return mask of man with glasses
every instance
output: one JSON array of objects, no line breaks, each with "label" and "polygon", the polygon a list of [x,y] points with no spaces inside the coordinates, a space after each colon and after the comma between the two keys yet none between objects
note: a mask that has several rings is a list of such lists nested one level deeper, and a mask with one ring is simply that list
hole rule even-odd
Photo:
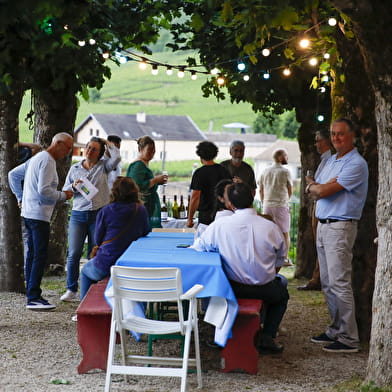
[{"label": "man with glasses", "polygon": [[[318,177],[325,165],[327,161],[331,156],[331,151],[332,145],[329,136],[329,131],[326,129],[322,130],[316,131],[315,136],[315,146],[317,151],[320,155],[320,162],[317,168],[314,176],[306,176],[307,182],[314,181],[314,178]],[[297,287],[298,290],[313,290],[317,291],[321,290],[320,276],[319,263],[317,258],[315,262],[315,267],[312,276],[311,280],[305,285]],[[316,241],[317,225],[318,221],[315,215],[316,201],[314,201],[312,208],[312,228],[314,239]]]},{"label": "man with glasses", "polygon": [[355,304],[353,295],[351,274],[352,270],[352,250],[357,233],[358,221],[361,217],[367,194],[368,184],[368,169],[366,161],[360,155],[354,145],[355,133],[352,122],[348,119],[342,118],[333,122],[331,128],[331,141],[337,153],[328,160],[321,173],[317,176],[315,181],[307,183],[306,192],[317,202],[316,209],[316,215],[318,219],[317,234],[317,251],[320,268],[321,285],[324,292],[331,320],[330,324],[324,333],[310,338],[313,343],[325,344],[323,351],[331,352],[354,353],[358,351],[359,341],[358,330],[355,315]]},{"label": "man with glasses", "polygon": [[25,276],[27,303],[26,308],[32,310],[47,311],[56,307],[41,296],[42,291],[40,287],[46,263],[50,229],[50,221],[56,202],[70,199],[73,195],[73,191],[57,191],[58,177],[56,169],[56,161],[64,158],[72,151],[73,139],[68,133],[58,133],[53,137],[51,145],[46,150],[35,155],[29,160],[13,169],[8,175],[10,188],[18,200],[26,231],[27,250],[25,260]]}]

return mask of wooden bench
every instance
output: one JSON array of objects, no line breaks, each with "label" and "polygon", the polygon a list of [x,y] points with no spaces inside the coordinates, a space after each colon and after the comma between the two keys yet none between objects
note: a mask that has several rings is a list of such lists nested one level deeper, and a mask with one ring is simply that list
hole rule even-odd
[{"label": "wooden bench", "polygon": [[258,360],[259,354],[254,343],[255,336],[260,328],[260,315],[263,301],[255,299],[238,299],[239,309],[235,322],[232,329],[232,338],[229,339],[226,345],[221,352],[221,372],[229,372],[239,368],[250,374],[257,374],[258,368]]},{"label": "wooden bench", "polygon": [[86,295],[77,309],[77,322],[78,342],[81,348],[83,357],[78,367],[78,373],[81,374],[96,368],[106,371],[111,319],[111,308],[107,303],[104,297],[104,292],[107,286],[108,278],[91,285]]}]

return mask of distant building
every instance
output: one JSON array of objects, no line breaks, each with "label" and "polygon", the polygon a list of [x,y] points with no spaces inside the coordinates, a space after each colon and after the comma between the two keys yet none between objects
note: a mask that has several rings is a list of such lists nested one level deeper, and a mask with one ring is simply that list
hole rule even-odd
[{"label": "distant building", "polygon": [[156,148],[155,160],[162,160],[164,152],[167,160],[183,160],[196,158],[195,149],[198,142],[207,139],[189,116],[163,115],[147,115],[144,113],[138,113],[134,115],[118,114],[90,114],[75,130],[74,156],[83,156],[84,147],[92,136],[100,137],[106,139],[108,135],[116,135],[122,138],[121,150],[122,162],[132,162],[138,156],[137,145],[135,140],[142,136],[147,135],[151,137],[155,140]]},{"label": "distant building", "polygon": [[284,166],[290,171],[291,177],[293,181],[299,180],[301,176],[301,156],[299,146],[297,141],[277,140],[272,144],[261,153],[254,158],[255,165],[254,168],[256,177],[256,181],[258,181],[262,173],[265,169],[273,164],[273,160],[272,156],[274,151],[278,149],[285,149],[288,154],[288,165]]}]

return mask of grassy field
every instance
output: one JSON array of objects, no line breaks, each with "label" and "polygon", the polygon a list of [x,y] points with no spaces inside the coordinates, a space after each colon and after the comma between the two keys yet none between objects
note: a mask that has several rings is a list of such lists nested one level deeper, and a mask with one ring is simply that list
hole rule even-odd
[{"label": "grassy field", "polygon": [[[199,74],[196,81],[191,80],[189,71],[183,79],[178,78],[175,71],[171,76],[166,75],[166,67],[159,67],[159,75],[152,75],[150,67],[143,71],[139,67],[137,62],[131,61],[119,66],[112,64],[112,78],[106,82],[103,88],[100,92],[101,96],[99,101],[87,103],[80,96],[80,105],[77,116],[76,124],[78,124],[90,113],[134,114],[143,111],[147,114],[164,115],[189,115],[199,128],[203,131],[211,130],[222,131],[224,123],[241,122],[252,126],[257,114],[252,111],[250,104],[231,104],[229,98],[218,103],[215,97],[205,98],[202,95],[201,87],[207,76]],[[20,141],[32,141],[32,131],[28,131],[28,126],[24,119],[30,108],[30,94],[26,94],[20,116]],[[189,56],[166,52],[154,54],[151,59],[167,64],[179,65],[185,63],[185,58]],[[237,128],[234,132],[241,132]]]}]

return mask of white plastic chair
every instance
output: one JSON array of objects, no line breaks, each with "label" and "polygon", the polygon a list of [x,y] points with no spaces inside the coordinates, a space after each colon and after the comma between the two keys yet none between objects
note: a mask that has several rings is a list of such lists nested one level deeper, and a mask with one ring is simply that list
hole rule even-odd
[{"label": "white plastic chair", "polygon": [[[200,354],[198,328],[196,295],[202,290],[204,286],[196,284],[183,295],[182,290],[181,271],[177,268],[140,268],[112,266],[111,271],[114,298],[110,335],[107,369],[106,373],[105,392],[110,392],[112,374],[163,376],[181,377],[181,392],[186,392],[186,381],[188,365],[196,366],[198,387],[202,387]],[[134,332],[152,334],[167,334],[180,333],[185,336],[183,358],[132,355],[127,355],[125,335],[124,330],[130,330]],[[158,302],[176,301],[178,305],[178,321],[163,321],[140,317],[130,314],[124,314],[122,302],[129,301]],[[120,334],[122,357],[122,365],[115,364],[116,331]],[[194,333],[195,358],[190,359],[189,354],[192,329]],[[187,319],[184,318],[182,301],[189,300],[189,309]],[[150,365],[161,365],[161,367]]]}]

